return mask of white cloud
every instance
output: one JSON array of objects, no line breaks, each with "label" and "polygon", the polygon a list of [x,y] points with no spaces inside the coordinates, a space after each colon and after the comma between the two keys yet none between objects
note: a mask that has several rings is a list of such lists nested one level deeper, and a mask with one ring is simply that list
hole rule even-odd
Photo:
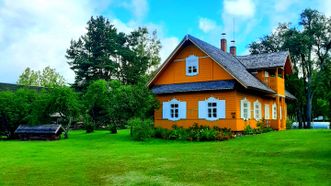
[{"label": "white cloud", "polygon": [[66,49],[70,46],[70,39],[76,39],[85,32],[86,22],[92,14],[92,6],[87,6],[89,1],[47,0],[49,1],[39,0],[24,0],[18,1],[4,0],[0,9],[0,36],[1,40],[0,45],[1,56],[0,69],[0,81],[2,81],[14,83],[26,67],[30,67],[36,70],[40,70],[46,66],[50,66],[56,69],[59,73],[63,75],[68,82],[73,82],[74,78],[74,74],[67,63],[65,56]]},{"label": "white cloud", "polygon": [[142,22],[143,19],[147,14],[149,10],[149,6],[147,0],[132,0],[130,1],[123,1],[118,4],[121,7],[123,7],[131,12],[134,17],[134,20],[140,22]]},{"label": "white cloud", "polygon": [[331,1],[329,0],[322,0],[321,3],[320,7],[320,11],[322,12],[327,16],[331,16]]},{"label": "white cloud", "polygon": [[125,23],[124,23],[120,20],[116,18],[112,18],[114,19],[111,19],[111,24],[112,24],[116,27],[118,31],[123,32],[126,34],[128,34],[133,31],[136,27],[137,26],[131,26]]},{"label": "white cloud", "polygon": [[148,11],[148,4],[146,0],[132,0],[132,4],[133,12],[134,16],[139,19],[143,18],[147,13]]},{"label": "white cloud", "polygon": [[288,9],[289,7],[297,2],[297,0],[276,0],[275,3],[275,10],[278,12],[282,12]]},{"label": "white cloud", "polygon": [[251,0],[224,0],[224,10],[227,14],[235,16],[247,17],[251,17],[254,16],[255,12],[255,5],[253,1]]},{"label": "white cloud", "polygon": [[214,21],[207,18],[199,18],[199,27],[202,31],[206,33],[211,31],[215,29],[216,27],[216,23]]},{"label": "white cloud", "polygon": [[166,38],[162,38],[160,39],[162,46],[162,48],[160,52],[161,62],[162,63],[164,62],[171,53],[176,47],[179,43],[179,42],[178,38],[174,37],[168,37]]}]

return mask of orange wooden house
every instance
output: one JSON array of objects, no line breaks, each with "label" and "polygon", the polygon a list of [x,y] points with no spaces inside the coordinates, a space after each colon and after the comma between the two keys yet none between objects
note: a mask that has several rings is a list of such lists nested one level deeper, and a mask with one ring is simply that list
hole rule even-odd
[{"label": "orange wooden house", "polygon": [[226,38],[221,39],[221,47],[218,48],[207,43],[190,35],[186,35],[183,39],[159,69],[148,85],[161,104],[160,108],[154,112],[155,127],[171,128],[174,125],[188,127],[196,123],[200,125],[216,126],[224,128],[230,128],[234,131],[242,131],[248,124],[255,128],[257,122],[263,118],[274,129],[281,130],[286,129],[286,125],[287,109],[286,100],[291,99],[295,99],[295,97],[285,90],[285,74],[290,74],[292,71],[291,61],[288,52],[282,52],[254,55],[240,56],[236,56],[236,49],[234,45],[230,47],[230,54],[226,50]]}]

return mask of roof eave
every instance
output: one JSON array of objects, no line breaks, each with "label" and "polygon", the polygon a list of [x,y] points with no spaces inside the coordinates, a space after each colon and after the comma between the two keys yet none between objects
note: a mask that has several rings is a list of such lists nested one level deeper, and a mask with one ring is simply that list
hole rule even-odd
[{"label": "roof eave", "polygon": [[173,57],[175,55],[185,42],[186,41],[188,40],[188,36],[186,35],[173,51],[164,62],[159,68],[157,71],[157,72],[153,77],[147,84],[147,88],[148,86],[149,88],[152,83],[158,76],[163,70],[165,67],[170,61]]},{"label": "roof eave", "polygon": [[209,52],[207,52],[200,47],[195,42],[190,39],[189,40],[202,51],[208,55],[206,56],[208,56],[217,64],[229,74],[236,80],[244,87],[246,88],[249,87],[237,78],[230,72],[224,67],[215,60],[212,56],[207,53]]}]

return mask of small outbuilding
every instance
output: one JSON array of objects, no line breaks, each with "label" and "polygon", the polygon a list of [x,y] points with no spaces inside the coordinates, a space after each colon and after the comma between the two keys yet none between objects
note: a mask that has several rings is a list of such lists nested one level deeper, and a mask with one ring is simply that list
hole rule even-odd
[{"label": "small outbuilding", "polygon": [[63,131],[64,133],[64,127],[63,129],[62,125],[56,124],[46,124],[42,125],[36,125],[32,126],[28,125],[21,125],[16,129],[15,134],[22,140],[38,139],[39,140],[55,140],[59,139]]}]

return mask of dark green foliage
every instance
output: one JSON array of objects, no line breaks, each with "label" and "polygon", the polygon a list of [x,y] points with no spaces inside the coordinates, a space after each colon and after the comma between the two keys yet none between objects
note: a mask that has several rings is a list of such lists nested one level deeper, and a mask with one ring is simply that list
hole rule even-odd
[{"label": "dark green foliage", "polygon": [[286,129],[292,129],[292,126],[294,121],[289,117],[288,117],[286,121]]},{"label": "dark green foliage", "polygon": [[146,73],[148,69],[156,67],[160,63],[159,51],[161,46],[159,41],[156,36],[156,32],[153,32],[151,36],[146,28],[139,28],[127,35],[119,31],[111,24],[109,20],[102,16],[95,17],[97,18],[92,17],[87,23],[87,33],[79,38],[77,41],[72,40],[69,48],[66,53],[68,63],[74,71],[76,75],[75,80],[75,86],[78,88],[84,89],[93,81],[101,79],[108,81],[111,80],[119,80],[125,84],[136,84]]},{"label": "dark green foliage", "polygon": [[246,126],[243,132],[243,134],[248,135],[259,134],[269,132],[274,130],[269,126],[266,123],[264,119],[261,120],[259,120],[256,125],[256,128],[253,128],[249,125]]},{"label": "dark green foliage", "polygon": [[243,134],[247,135],[251,135],[256,133],[255,132],[253,128],[249,125],[247,125],[244,129]]},{"label": "dark green foliage", "polygon": [[104,80],[98,80],[91,83],[88,88],[84,96],[85,106],[88,114],[91,118],[91,123],[94,124],[94,127],[108,127],[112,133],[116,133],[118,128],[124,128],[126,124],[130,118],[138,117],[143,119],[150,118],[153,113],[154,109],[158,107],[158,103],[153,94],[147,88],[144,83],[139,83],[135,85],[123,85],[120,81],[115,80],[108,82]]},{"label": "dark green foliage", "polygon": [[31,124],[33,118],[32,114],[34,109],[34,103],[37,98],[37,92],[34,90],[20,89],[15,92],[7,91],[0,92],[0,131],[5,134],[10,138],[14,138],[14,132],[18,126],[18,125],[23,124]]},{"label": "dark green foliage", "polygon": [[38,91],[27,89],[19,89],[14,92],[5,91],[0,93],[0,130],[8,133],[9,137],[14,137],[14,132],[18,125],[23,124],[45,124],[51,122],[51,118],[50,115],[54,113],[59,113],[61,116],[63,121],[62,125],[68,129],[70,127],[71,121],[75,118],[77,118],[80,112],[80,103],[77,95],[73,90],[68,87],[55,87],[50,89]]},{"label": "dark green foliage", "polygon": [[128,121],[128,124],[131,128],[131,135],[134,140],[139,141],[144,141],[152,137],[153,133],[153,123],[151,119],[147,119],[143,120],[139,118],[133,118]]},{"label": "dark green foliage", "polygon": [[291,116],[296,116],[296,119],[299,123],[299,128],[305,127],[310,128],[310,123],[313,117],[321,115],[326,116],[330,116],[331,104],[331,98],[330,93],[331,84],[329,79],[331,72],[330,67],[331,61],[330,57],[331,45],[331,18],[327,17],[316,10],[306,9],[300,14],[299,24],[299,28],[294,27],[289,24],[280,24],[276,31],[271,34],[261,38],[259,42],[254,42],[249,45],[251,54],[274,52],[284,50],[288,50],[291,55],[291,59],[293,63],[293,74],[286,77],[286,89],[293,93],[297,98],[297,102],[290,103],[288,106],[288,114]]},{"label": "dark green foliage", "polygon": [[154,131],[154,137],[157,138],[164,139],[168,139],[170,135],[171,132],[172,131],[164,128],[155,128]]},{"label": "dark green foliage", "polygon": [[84,95],[83,96],[83,100],[87,113],[86,113],[90,119],[88,120],[90,121],[88,125],[92,125],[94,129],[95,128],[106,126],[110,123],[109,114],[109,108],[111,105],[111,99],[110,97],[111,93],[111,88],[109,84],[109,83],[104,80],[99,80],[92,82],[88,87]]},{"label": "dark green foliage", "polygon": [[185,128],[174,125],[171,130],[162,128],[155,128],[154,131],[154,137],[157,138],[175,140],[179,140],[198,141],[220,141],[227,140],[233,137],[231,129],[215,127],[211,128],[209,126],[205,126],[199,125],[195,122],[192,126],[186,129]]},{"label": "dark green foliage", "polygon": [[100,79],[109,80],[116,75],[116,70],[118,67],[117,61],[116,63],[118,53],[122,51],[126,42],[126,38],[124,37],[124,33],[118,33],[116,29],[107,19],[102,16],[94,18],[93,16],[87,23],[87,31],[86,35],[82,36],[76,41],[72,40],[69,48],[66,55],[69,64],[76,74],[75,81],[75,86],[85,86],[89,84],[91,80],[96,80]]},{"label": "dark green foliage", "polygon": [[87,114],[85,114],[84,119],[84,126],[86,133],[90,133],[94,132],[95,126],[91,120],[90,116]]},{"label": "dark green foliage", "polygon": [[168,135],[168,139],[173,140],[187,140],[189,136],[189,135],[188,131],[182,127],[177,127],[175,124],[172,128],[172,130],[170,130]]}]

